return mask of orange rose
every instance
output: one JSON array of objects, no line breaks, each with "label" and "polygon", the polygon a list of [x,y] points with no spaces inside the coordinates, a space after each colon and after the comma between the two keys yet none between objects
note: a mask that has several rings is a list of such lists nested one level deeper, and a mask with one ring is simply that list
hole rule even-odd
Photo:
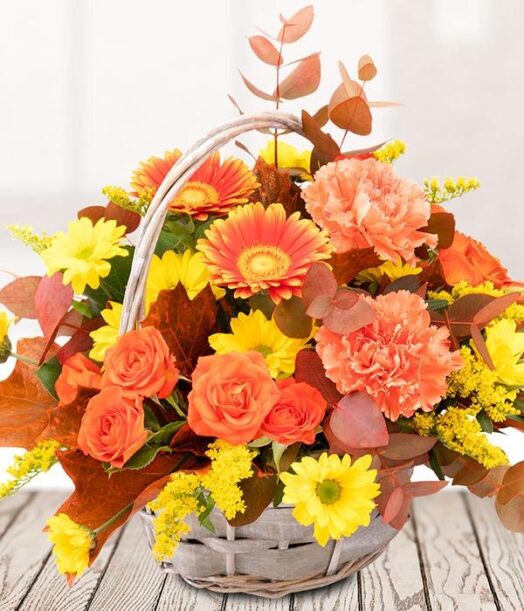
[{"label": "orange rose", "polygon": [[108,386],[90,400],[83,416],[78,436],[78,445],[84,454],[89,455],[97,460],[110,463],[112,467],[120,468],[143,446],[147,438],[147,432],[144,427],[144,412],[141,397],[129,398],[119,386]]},{"label": "orange rose", "polygon": [[169,397],[178,381],[179,372],[174,363],[174,359],[170,354],[169,348],[159,331],[153,327],[145,327],[138,330],[131,331],[120,337],[117,343],[107,351],[104,361],[105,370],[102,380],[102,387],[114,385],[120,386],[128,396],[138,396],[149,397],[156,395],[160,398]]},{"label": "orange rose", "polygon": [[502,266],[501,262],[488,251],[483,244],[457,231],[452,244],[450,248],[439,250],[439,260],[441,264],[446,282],[450,285],[454,285],[463,280],[467,281],[474,286],[490,280],[495,286],[500,287],[511,281],[507,273],[507,269]]},{"label": "orange rose", "polygon": [[61,373],[55,383],[55,388],[61,406],[70,404],[76,399],[80,388],[101,390],[101,373],[100,368],[82,353],[77,353],[66,360],[63,365]]},{"label": "orange rose", "polygon": [[232,352],[227,354],[213,355],[200,358],[192,376],[192,389],[188,397],[188,424],[197,435],[217,437],[233,444],[242,444],[253,440],[267,414],[271,411],[280,394],[276,385],[270,376],[263,357],[260,353],[253,351],[242,353]]},{"label": "orange rose", "polygon": [[314,444],[317,429],[324,417],[327,407],[327,403],[322,395],[318,390],[306,383],[301,382],[297,383],[293,378],[277,381],[281,396],[271,411],[264,420],[257,436],[266,436],[279,443],[289,445],[298,442]]}]

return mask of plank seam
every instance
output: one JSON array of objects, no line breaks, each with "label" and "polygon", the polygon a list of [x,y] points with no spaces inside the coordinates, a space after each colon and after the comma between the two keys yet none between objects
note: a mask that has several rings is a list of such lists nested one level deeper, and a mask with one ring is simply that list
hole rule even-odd
[{"label": "plank seam", "polygon": [[358,610],[360,611],[364,611],[363,600],[362,578],[361,571],[358,571],[356,576],[357,586],[357,600]]},{"label": "plank seam", "polygon": [[289,607],[289,611],[295,611],[295,594],[293,593],[290,594]]},{"label": "plank seam", "polygon": [[20,611],[23,605],[29,594],[32,590],[42,573],[52,554],[52,550],[50,550],[45,557],[41,563],[40,567],[34,576],[29,585],[15,609],[15,611]]},{"label": "plank seam", "polygon": [[220,608],[220,611],[226,611],[226,607],[228,598],[228,594],[224,594],[222,600]]},{"label": "plank seam", "polygon": [[417,524],[414,507],[412,507],[411,518],[413,526],[413,530],[415,538],[415,543],[423,587],[424,596],[426,607],[428,611],[432,611],[432,607],[429,589],[429,584],[423,558],[422,549],[418,533],[418,529]]},{"label": "plank seam", "polygon": [[497,592],[495,588],[491,573],[482,548],[479,535],[478,530],[474,521],[472,512],[466,496],[465,492],[461,492],[462,500],[465,506],[466,513],[468,517],[479,553],[480,559],[482,563],[490,589],[494,599],[494,603],[498,611],[503,611]]},{"label": "plank seam", "polygon": [[100,587],[102,581],[106,574],[108,568],[112,561],[116,551],[127,528],[127,522],[117,535],[117,539],[114,546],[111,550],[108,560],[101,573],[85,607],[84,606],[84,611],[88,611]]},{"label": "plank seam", "polygon": [[13,512],[13,516],[11,517],[0,535],[0,538],[4,537],[5,535],[18,518],[21,512],[25,511],[27,507],[31,504],[36,496],[36,492],[30,492],[32,493],[27,493],[28,499],[26,503],[18,510]]},{"label": "plank seam", "polygon": [[165,588],[168,576],[167,573],[164,577],[159,593],[155,602],[154,609],[154,611],[157,611],[163,592]]}]

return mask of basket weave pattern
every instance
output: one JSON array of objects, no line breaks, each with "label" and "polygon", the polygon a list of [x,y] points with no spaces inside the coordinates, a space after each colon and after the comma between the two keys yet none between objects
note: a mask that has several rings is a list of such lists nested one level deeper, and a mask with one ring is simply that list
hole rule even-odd
[{"label": "basket weave pattern", "polygon": [[[312,529],[299,525],[293,517],[289,507],[269,508],[253,524],[235,529],[230,526],[221,513],[216,510],[210,515],[217,532],[213,535],[193,519],[191,537],[181,542],[172,561],[162,563],[165,571],[179,574],[192,585],[224,593],[244,592],[275,599],[290,593],[324,586],[349,576],[376,559],[397,532],[375,517],[369,528],[361,528],[351,537],[320,547],[313,538]],[[143,316],[145,288],[148,271],[159,235],[166,217],[169,204],[192,174],[201,166],[209,155],[246,132],[261,129],[277,129],[302,134],[301,121],[295,116],[277,110],[253,115],[243,115],[214,130],[193,145],[170,170],[155,194],[141,225],[123,306],[120,333],[125,333],[135,328]],[[154,537],[151,515],[142,512],[147,534],[151,545]]]}]

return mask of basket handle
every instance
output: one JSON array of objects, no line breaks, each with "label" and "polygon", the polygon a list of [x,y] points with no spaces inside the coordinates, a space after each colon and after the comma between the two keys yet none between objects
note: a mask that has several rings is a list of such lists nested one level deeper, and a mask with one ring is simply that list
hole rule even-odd
[{"label": "basket handle", "polygon": [[125,294],[119,334],[123,334],[135,328],[143,315],[147,275],[156,245],[168,211],[168,206],[189,178],[205,161],[209,155],[242,134],[256,129],[279,128],[303,135],[302,124],[299,118],[293,115],[279,111],[270,111],[251,115],[243,115],[228,122],[210,132],[202,139],[196,142],[178,161],[168,172],[155,194],[141,225],[139,233],[130,275]]}]

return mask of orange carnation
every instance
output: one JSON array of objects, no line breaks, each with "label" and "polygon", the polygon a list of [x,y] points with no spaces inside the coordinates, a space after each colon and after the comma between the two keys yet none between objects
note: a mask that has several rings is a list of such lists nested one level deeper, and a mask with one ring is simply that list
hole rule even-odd
[{"label": "orange carnation", "polygon": [[67,405],[73,402],[77,397],[79,389],[83,388],[100,390],[101,386],[101,373],[100,368],[82,353],[77,353],[66,360],[63,365],[61,373],[55,383],[55,389],[58,396],[60,405]]},{"label": "orange carnation", "polygon": [[200,358],[192,376],[192,389],[188,397],[188,424],[197,435],[217,437],[233,444],[244,444],[254,439],[264,419],[274,406],[280,395],[278,388],[270,375],[262,355],[254,350],[243,353],[233,352],[226,354],[217,354]]},{"label": "orange carnation", "polygon": [[78,436],[78,445],[84,454],[89,455],[97,460],[110,463],[112,467],[120,468],[143,446],[147,438],[147,432],[144,427],[144,413],[141,397],[129,398],[119,386],[108,386],[89,401],[82,420]]},{"label": "orange carnation", "polygon": [[289,445],[298,442],[314,444],[317,429],[324,417],[327,407],[327,403],[322,395],[318,390],[306,383],[296,381],[292,378],[276,381],[282,395],[264,420],[257,436],[266,436],[279,443]]},{"label": "orange carnation", "polygon": [[440,250],[439,259],[446,282],[450,285],[454,285],[461,281],[467,281],[474,286],[490,280],[495,286],[500,287],[511,282],[506,269],[497,258],[490,253],[483,244],[457,231],[452,244],[450,248]]},{"label": "orange carnation", "polygon": [[105,369],[102,380],[102,387],[114,385],[121,386],[128,396],[138,396],[149,397],[156,395],[160,398],[169,397],[178,381],[179,372],[170,353],[169,348],[159,331],[153,327],[146,327],[126,333],[119,338],[118,342],[106,352],[104,363]]}]

